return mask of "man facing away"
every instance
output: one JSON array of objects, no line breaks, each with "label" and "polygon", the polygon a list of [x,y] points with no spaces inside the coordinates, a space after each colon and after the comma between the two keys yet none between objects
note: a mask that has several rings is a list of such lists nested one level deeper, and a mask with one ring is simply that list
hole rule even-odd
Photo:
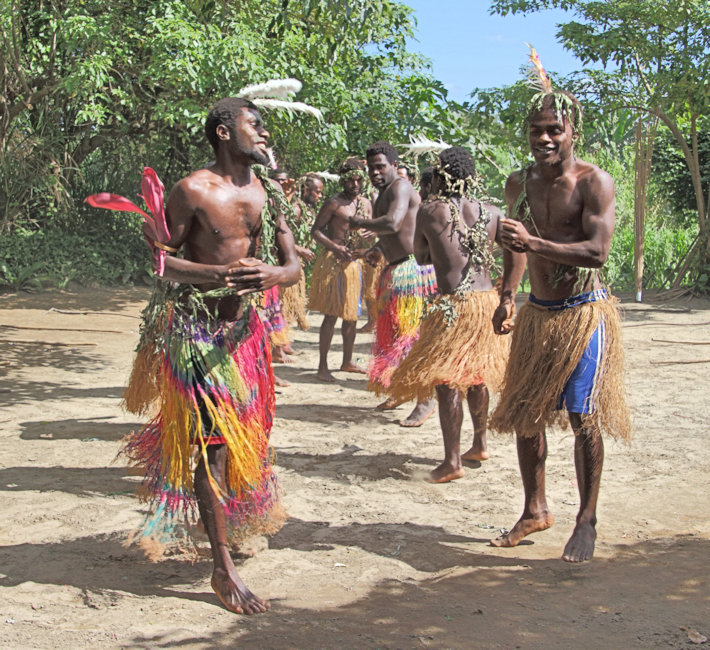
[{"label": "man facing away", "polygon": [[[562,557],[569,562],[582,562],[592,557],[596,535],[596,510],[604,453],[602,433],[626,439],[630,438],[630,423],[623,384],[623,354],[620,341],[620,324],[615,301],[602,286],[597,272],[608,256],[615,221],[613,180],[606,172],[575,157],[574,145],[581,131],[582,110],[576,98],[562,91],[536,94],[528,118],[530,148],[535,163],[509,176],[505,192],[510,217],[501,220],[501,242],[508,252],[508,268],[520,254],[527,256],[531,293],[516,320],[510,359],[499,404],[491,418],[490,429],[515,432],[525,497],[524,512],[511,531],[491,541],[494,546],[516,546],[526,535],[549,528],[554,521],[545,496],[546,427],[555,422],[565,423],[561,409],[565,407],[575,435],[574,454],[581,503],[573,533],[566,545]],[[515,285],[509,284],[503,293],[492,324],[500,334],[510,330],[502,323],[511,316]]]},{"label": "man facing away", "polygon": [[[434,265],[439,295],[426,305],[418,340],[392,376],[390,393],[399,401],[430,398],[436,392],[445,453],[444,461],[430,473],[429,482],[441,483],[460,478],[464,475],[462,460],[483,461],[488,459],[486,432],[490,388],[495,391],[501,384],[508,356],[508,338],[495,335],[490,323],[500,299],[491,282],[490,270],[494,265],[492,246],[502,213],[498,208],[473,198],[476,170],[472,154],[460,147],[452,147],[442,152],[428,184],[429,200],[418,210],[414,242],[414,250],[417,263]],[[460,454],[460,436],[463,414],[462,399],[467,401],[473,424],[473,443],[467,452]],[[517,270],[519,281],[523,266]]]},{"label": "man facing away", "polygon": [[343,190],[326,200],[320,210],[311,231],[314,241],[323,247],[315,259],[311,280],[309,308],[320,311],[324,316],[319,335],[319,367],[316,375],[319,380],[331,383],[337,381],[328,368],[328,356],[337,318],[342,318],[343,358],[340,371],[365,374],[366,370],[352,361],[356,331],[357,319],[360,313],[362,290],[362,270],[357,251],[351,242],[352,234],[348,220],[357,216],[369,221],[372,207],[368,199],[361,194],[365,177],[364,164],[356,158],[348,158],[342,165],[339,174]]},{"label": "man facing away", "polygon": [[[384,257],[387,264],[380,276],[377,297],[377,321],[373,357],[368,371],[370,389],[380,395],[389,395],[391,375],[407,354],[417,338],[425,299],[436,291],[436,281],[433,266],[419,266],[414,258],[413,247],[416,216],[421,200],[418,193],[408,181],[398,175],[398,153],[392,144],[378,140],[367,149],[366,156],[370,180],[379,193],[373,209],[373,220],[352,217],[349,222],[353,228],[364,228],[378,235],[378,242],[366,253],[365,260],[374,266]],[[433,413],[437,402],[432,398],[417,403],[412,411],[399,425],[410,427],[420,426]],[[390,397],[376,408],[382,410],[396,407],[399,402]]]},{"label": "man facing away", "polygon": [[[244,99],[229,98],[218,101],[206,119],[205,133],[215,152],[215,162],[177,182],[168,196],[166,218],[171,237],[164,249],[173,253],[182,248],[184,257],[167,257],[160,301],[150,305],[159,315],[151,320],[151,309],[146,309],[143,333],[131,381],[153,386],[160,413],[142,430],[131,435],[123,452],[146,471],[143,488],[153,500],[143,534],[164,538],[189,516],[196,500],[213,555],[212,587],[226,608],[237,613],[253,614],[265,611],[269,604],[251,592],[242,582],[231,559],[228,526],[236,532],[272,531],[280,525],[275,478],[271,465],[270,431],[274,413],[274,394],[269,343],[262,323],[246,295],[297,281],[299,269],[293,238],[284,220],[285,197],[275,184],[254,174],[254,163],[266,164],[268,133],[255,106]],[[153,362],[157,375],[145,371]],[[264,263],[257,255],[273,260]]]}]

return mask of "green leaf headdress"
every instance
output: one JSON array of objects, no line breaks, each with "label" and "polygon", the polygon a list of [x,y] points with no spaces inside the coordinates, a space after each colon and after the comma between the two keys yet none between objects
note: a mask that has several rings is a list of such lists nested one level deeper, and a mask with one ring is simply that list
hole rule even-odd
[{"label": "green leaf headdress", "polygon": [[526,43],[530,49],[529,59],[531,64],[528,73],[529,85],[538,92],[530,99],[528,115],[528,120],[533,113],[548,109],[554,110],[559,121],[569,120],[572,126],[575,139],[581,138],[582,132],[582,109],[576,98],[567,91],[555,89],[542,64],[538,54],[533,46]]}]

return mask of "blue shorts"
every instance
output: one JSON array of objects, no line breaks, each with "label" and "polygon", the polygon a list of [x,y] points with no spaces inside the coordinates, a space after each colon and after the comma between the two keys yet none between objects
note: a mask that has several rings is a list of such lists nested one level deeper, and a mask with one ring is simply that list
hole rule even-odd
[{"label": "blue shorts", "polygon": [[[594,412],[595,408],[593,397],[599,377],[606,336],[605,325],[603,320],[593,334],[578,364],[566,382],[557,404],[558,411],[564,408],[569,412],[573,413],[586,414]],[[560,311],[590,302],[608,299],[606,288],[593,291],[556,301],[545,301],[539,300],[532,295],[528,296],[530,301],[546,308],[550,311]]]}]

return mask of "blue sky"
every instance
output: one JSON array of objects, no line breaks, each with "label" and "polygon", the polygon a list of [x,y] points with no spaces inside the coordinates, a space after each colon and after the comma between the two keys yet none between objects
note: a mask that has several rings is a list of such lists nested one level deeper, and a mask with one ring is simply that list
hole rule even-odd
[{"label": "blue sky", "polygon": [[444,83],[449,92],[449,98],[458,101],[465,101],[472,90],[477,87],[485,88],[510,84],[521,78],[520,66],[527,64],[528,49],[524,42],[531,43],[536,49],[546,69],[562,74],[567,74],[582,67],[580,63],[558,43],[555,37],[557,23],[568,21],[570,15],[558,10],[548,10],[526,16],[519,15],[502,17],[488,15],[490,3],[486,0],[401,0],[414,9],[418,27],[415,40],[409,43],[409,50],[423,54],[432,60],[434,76]]}]

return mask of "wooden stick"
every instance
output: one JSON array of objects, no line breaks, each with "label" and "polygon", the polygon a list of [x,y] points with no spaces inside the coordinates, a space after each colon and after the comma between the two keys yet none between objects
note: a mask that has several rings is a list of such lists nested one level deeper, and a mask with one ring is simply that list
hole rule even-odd
[{"label": "wooden stick", "polygon": [[13,344],[23,344],[38,345],[53,346],[68,347],[91,346],[95,347],[99,344],[96,343],[73,343],[53,342],[39,341],[35,340],[13,339],[15,340],[0,339],[0,343]]},{"label": "wooden stick", "polygon": [[4,324],[0,324],[0,327],[11,328],[25,330],[33,330],[40,331],[38,330],[56,331],[79,332],[113,333],[124,333],[123,331],[117,330],[92,329],[78,328],[66,328],[44,327],[39,327]]},{"label": "wooden stick", "polygon": [[81,311],[63,310],[55,308],[50,308],[47,312],[54,312],[63,314],[74,315],[112,315],[131,318],[140,319],[140,317],[134,315],[117,312],[109,311]]},{"label": "wooden stick", "polygon": [[656,321],[658,322],[642,323],[635,323],[629,324],[623,323],[625,328],[639,327],[646,326],[690,326],[709,325],[710,321],[706,321],[693,323],[680,323],[668,322]]},{"label": "wooden stick", "polygon": [[687,364],[706,363],[710,363],[710,359],[697,359],[695,360],[685,360],[663,361],[650,361],[651,364],[656,365],[664,365]]},{"label": "wooden stick", "polygon": [[699,341],[677,340],[668,340],[664,339],[652,338],[651,340],[655,342],[668,343],[678,344],[701,345],[710,345],[710,341]]}]

